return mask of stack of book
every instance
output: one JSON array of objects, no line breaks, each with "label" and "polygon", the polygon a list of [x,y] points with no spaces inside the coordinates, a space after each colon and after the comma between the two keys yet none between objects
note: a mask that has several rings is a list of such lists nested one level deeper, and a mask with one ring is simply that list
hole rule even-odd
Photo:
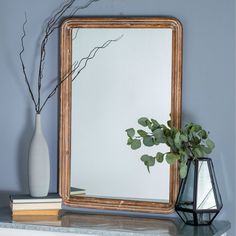
[{"label": "stack of book", "polygon": [[29,195],[11,195],[10,198],[10,206],[12,211],[12,215],[15,216],[26,216],[35,215],[54,216],[58,215],[60,210],[61,210],[62,201],[61,197],[57,194],[50,194],[46,197],[40,197],[36,198]]}]

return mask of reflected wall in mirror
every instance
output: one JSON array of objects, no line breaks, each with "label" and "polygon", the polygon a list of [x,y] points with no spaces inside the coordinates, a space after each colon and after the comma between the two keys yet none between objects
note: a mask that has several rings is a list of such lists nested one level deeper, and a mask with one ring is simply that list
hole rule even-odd
[{"label": "reflected wall in mirror", "polygon": [[[101,51],[89,63],[87,67],[73,83],[72,89],[71,132],[71,186],[85,189],[88,196],[158,201],[169,202],[169,167],[166,163],[153,167],[150,175],[143,164],[138,159],[142,154],[142,150],[133,152],[126,145],[127,139],[125,132],[126,127],[131,127],[138,117],[146,115],[150,117],[157,117],[163,122],[169,119],[171,91],[172,33],[170,29],[85,29],[74,28],[72,33],[73,37],[72,48],[72,65],[88,54],[90,50],[110,39],[114,39],[124,35],[120,40]],[[162,179],[161,187],[154,187],[158,179]]]},{"label": "reflected wall in mirror", "polygon": [[[136,151],[132,151],[126,145],[126,138],[125,129],[131,127],[138,118],[144,116],[155,118],[164,123],[168,120],[171,112],[173,125],[179,128],[181,115],[181,77],[182,55],[182,29],[180,24],[176,19],[170,18],[73,18],[65,21],[61,29],[61,71],[62,77],[71,70],[74,64],[89,54],[91,50],[107,41],[122,36],[119,40],[100,50],[93,59],[88,62],[85,69],[72,84],[71,77],[61,85],[60,103],[60,192],[66,204],[79,207],[118,210],[163,213],[167,213],[173,210],[178,187],[178,180],[177,165],[169,166],[165,164],[155,165],[149,174],[141,161],[139,159],[145,150],[149,155],[159,151],[164,151],[165,147]],[[74,195],[70,191],[72,187],[84,190],[79,194]]]}]

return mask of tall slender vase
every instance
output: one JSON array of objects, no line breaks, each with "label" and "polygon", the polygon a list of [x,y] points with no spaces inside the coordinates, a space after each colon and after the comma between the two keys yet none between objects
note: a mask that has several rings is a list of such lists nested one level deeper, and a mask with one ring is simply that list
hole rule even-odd
[{"label": "tall slender vase", "polygon": [[43,197],[48,195],[50,179],[50,162],[49,155],[48,146],[43,133],[42,131],[41,124],[40,114],[36,114],[35,121],[35,128],[33,136],[31,142],[29,150],[28,173],[29,171],[29,185],[30,195],[33,197]]}]

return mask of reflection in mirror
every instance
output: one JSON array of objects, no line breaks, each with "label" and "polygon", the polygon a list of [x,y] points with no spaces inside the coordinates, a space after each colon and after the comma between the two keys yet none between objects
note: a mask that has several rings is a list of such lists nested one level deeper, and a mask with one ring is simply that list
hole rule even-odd
[{"label": "reflection in mirror", "polygon": [[178,219],[166,219],[162,218],[154,219],[148,219],[135,217],[107,215],[101,215],[70,213],[65,213],[62,217],[62,227],[86,228],[84,227],[91,229],[89,230],[105,231],[108,229],[113,232],[115,232],[119,235],[122,235],[124,231],[129,234],[141,234],[145,235],[148,233],[150,236],[150,233],[154,235],[177,235],[179,227],[184,224]]},{"label": "reflection in mirror", "polygon": [[72,64],[80,60],[94,48],[111,39],[115,39],[122,35],[121,39],[102,50],[89,62],[86,68],[73,83],[72,91],[71,156],[71,187],[83,189],[81,193],[87,196],[103,197],[138,200],[165,202],[169,202],[169,166],[165,163],[152,167],[150,175],[140,159],[145,150],[147,154],[154,155],[159,151],[167,152],[166,147],[142,149],[134,152],[127,147],[125,129],[134,125],[139,117],[145,116],[157,119],[164,123],[168,120],[171,108],[172,29],[96,29],[91,28],[87,29],[74,28],[72,35]]},{"label": "reflection in mirror", "polygon": [[207,161],[199,161],[198,172],[198,177],[197,196],[197,209],[217,209],[216,201],[215,196],[214,190],[213,188],[213,184],[211,180],[210,173]]}]

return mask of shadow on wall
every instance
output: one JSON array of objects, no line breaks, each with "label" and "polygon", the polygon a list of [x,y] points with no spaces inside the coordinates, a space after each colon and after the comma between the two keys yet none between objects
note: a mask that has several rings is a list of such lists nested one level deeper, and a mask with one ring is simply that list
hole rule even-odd
[{"label": "shadow on wall", "polygon": [[7,207],[5,206],[9,207],[9,195],[18,194],[21,192],[9,191],[0,191],[0,199],[1,199],[0,203],[0,207]]},{"label": "shadow on wall", "polygon": [[26,112],[26,117],[24,122],[22,131],[19,136],[19,141],[17,151],[17,165],[18,171],[17,175],[18,179],[18,185],[21,193],[29,193],[28,178],[28,157],[29,147],[34,130],[34,128],[32,116],[32,111],[29,107]]}]

